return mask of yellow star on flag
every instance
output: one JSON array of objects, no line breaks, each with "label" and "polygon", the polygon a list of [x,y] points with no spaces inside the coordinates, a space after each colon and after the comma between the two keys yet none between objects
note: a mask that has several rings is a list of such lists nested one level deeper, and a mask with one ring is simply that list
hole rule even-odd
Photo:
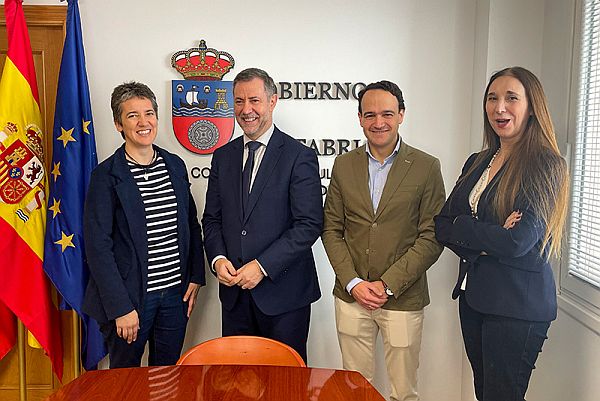
[{"label": "yellow star on flag", "polygon": [[62,162],[57,162],[55,163],[54,163],[52,172],[51,173],[54,177],[54,182],[56,182],[57,178],[57,177],[61,175],[60,170],[60,163]]},{"label": "yellow star on flag", "polygon": [[74,234],[72,234],[68,236],[62,231],[61,232],[61,239],[53,243],[61,245],[63,254],[67,247],[75,247],[72,241]]},{"label": "yellow star on flag", "polygon": [[54,197],[53,200],[53,204],[50,208],[49,206],[48,209],[53,211],[53,218],[55,218],[57,214],[61,213],[60,206],[61,201],[59,200],[57,201]]},{"label": "yellow star on flag", "polygon": [[83,132],[89,135],[90,133],[88,127],[91,123],[91,121],[85,121],[83,118],[82,120],[83,128]]},{"label": "yellow star on flag", "polygon": [[66,130],[65,129],[61,127],[61,134],[57,139],[63,142],[63,145],[65,149],[66,147],[68,142],[75,141],[76,141],[72,136],[74,129]]}]

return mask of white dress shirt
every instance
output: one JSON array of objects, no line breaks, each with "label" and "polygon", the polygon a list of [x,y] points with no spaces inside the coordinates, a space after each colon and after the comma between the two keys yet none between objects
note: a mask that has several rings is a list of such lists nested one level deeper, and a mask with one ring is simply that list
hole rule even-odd
[{"label": "white dress shirt", "polygon": [[[261,163],[266,151],[267,146],[274,131],[274,125],[272,124],[258,139],[254,140],[262,145],[255,151],[253,169],[251,173],[250,182],[250,192]],[[248,150],[247,143],[253,141],[244,134],[243,137],[243,149],[242,170],[248,157]],[[215,262],[220,259],[226,259],[226,256],[222,255],[218,255],[211,261],[211,269],[215,272]],[[257,262],[263,274],[267,277],[267,273],[259,262]]]}]

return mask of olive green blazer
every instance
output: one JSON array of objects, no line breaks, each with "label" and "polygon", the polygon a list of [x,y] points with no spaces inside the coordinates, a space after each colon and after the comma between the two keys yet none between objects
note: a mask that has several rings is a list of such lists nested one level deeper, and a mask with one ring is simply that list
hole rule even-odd
[{"label": "olive green blazer", "polygon": [[345,290],[347,285],[355,276],[368,281],[383,280],[394,293],[384,305],[383,309],[412,311],[421,309],[430,303],[426,274],[426,270],[439,258],[443,248],[435,239],[433,218],[441,209],[446,198],[439,160],[402,142],[389,173],[377,211],[373,210],[369,189],[368,156],[364,145],[352,151],[337,157],[335,161],[325,203],[325,215],[322,241],[336,276],[333,295],[347,302],[354,302],[354,298]]}]

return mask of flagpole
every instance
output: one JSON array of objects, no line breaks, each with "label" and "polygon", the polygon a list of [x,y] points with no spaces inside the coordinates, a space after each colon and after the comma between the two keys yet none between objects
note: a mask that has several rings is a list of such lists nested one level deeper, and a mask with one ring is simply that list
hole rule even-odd
[{"label": "flagpole", "polygon": [[80,320],[77,313],[74,309],[72,312],[72,317],[73,347],[73,366],[74,378],[78,378],[81,374],[80,343],[81,345],[80,336]]},{"label": "flagpole", "polygon": [[27,394],[26,371],[26,334],[24,324],[18,319],[18,357],[19,379],[19,401],[27,401]]}]

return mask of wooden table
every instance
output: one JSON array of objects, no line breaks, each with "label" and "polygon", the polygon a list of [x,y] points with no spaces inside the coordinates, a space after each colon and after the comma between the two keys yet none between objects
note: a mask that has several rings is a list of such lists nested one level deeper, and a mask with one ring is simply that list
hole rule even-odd
[{"label": "wooden table", "polygon": [[48,401],[121,401],[165,401],[169,400],[204,401],[248,401],[252,400],[271,401],[346,401],[350,400],[363,401],[384,401],[383,397],[378,393],[364,377],[357,372],[315,368],[235,365],[208,365],[204,366],[178,366],[150,367],[104,370],[87,372],[46,399]]}]

